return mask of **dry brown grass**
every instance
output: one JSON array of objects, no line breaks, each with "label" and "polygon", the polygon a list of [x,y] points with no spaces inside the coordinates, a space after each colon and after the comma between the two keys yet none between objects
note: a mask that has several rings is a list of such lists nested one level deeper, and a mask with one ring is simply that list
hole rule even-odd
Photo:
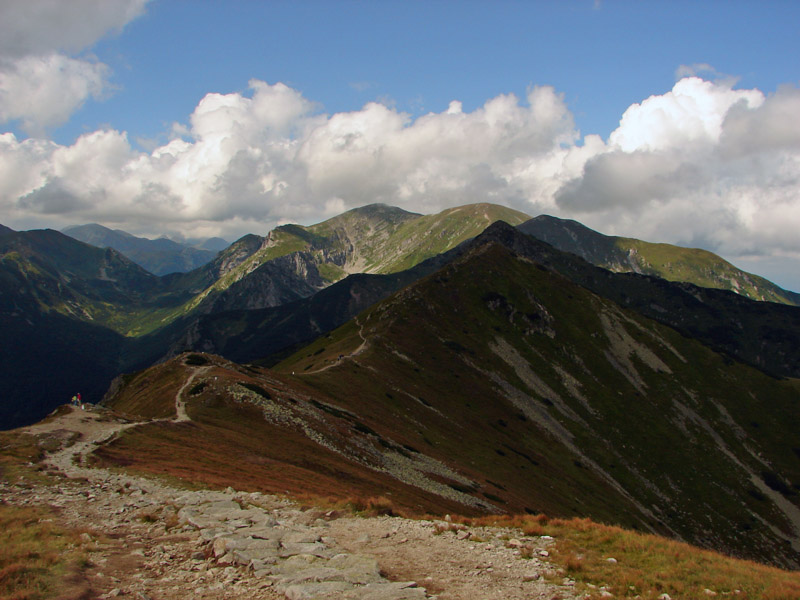
[{"label": "dry brown grass", "polygon": [[37,469],[30,466],[38,462],[43,454],[36,437],[16,431],[0,432],[0,477],[7,481],[15,481],[32,477],[37,477]]},{"label": "dry brown grass", "polygon": [[41,598],[67,598],[82,596],[89,588],[83,583],[81,573],[87,562],[87,556],[81,549],[80,532],[61,529],[52,523],[52,514],[40,508],[20,507],[0,504],[0,528],[3,532],[3,541],[0,545],[0,598],[11,600],[37,600]]},{"label": "dry brown grass", "polygon": [[492,516],[474,519],[456,518],[460,522],[480,526],[517,527],[530,536],[550,535],[556,540],[550,551],[550,560],[565,574],[575,579],[588,598],[600,598],[603,588],[618,598],[638,598],[644,600],[654,600],[663,594],[682,600],[707,600],[714,597],[730,597],[739,600],[796,600],[800,598],[800,573],[787,571],[748,561],[733,558],[654,535],[643,534],[618,527],[599,524],[587,519],[550,519],[543,515]]},{"label": "dry brown grass", "polygon": [[399,510],[391,500],[383,496],[375,496],[364,499],[352,498],[345,503],[350,506],[357,514],[361,514],[365,516],[396,516]]},{"label": "dry brown grass", "polygon": [[198,401],[189,409],[193,421],[186,423],[155,422],[131,429],[93,454],[92,458],[98,466],[119,468],[165,479],[174,484],[222,489],[229,486],[242,491],[255,491],[288,496],[304,504],[372,514],[408,515],[434,511],[449,512],[464,510],[464,506],[452,501],[439,498],[387,475],[367,468],[319,445],[300,431],[265,422],[261,413],[255,408],[215,399],[208,402]]}]

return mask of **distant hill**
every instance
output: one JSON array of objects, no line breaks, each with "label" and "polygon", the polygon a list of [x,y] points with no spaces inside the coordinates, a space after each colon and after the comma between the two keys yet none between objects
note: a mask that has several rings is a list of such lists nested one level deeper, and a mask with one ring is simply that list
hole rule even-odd
[{"label": "distant hill", "polygon": [[5,235],[10,233],[14,233],[14,230],[1,224],[0,225],[0,236]]},{"label": "distant hill", "polygon": [[194,238],[185,240],[184,245],[213,252],[220,252],[229,246],[230,242],[222,238],[216,237],[205,239],[200,239]]},{"label": "distant hill", "polygon": [[97,224],[68,227],[62,232],[74,238],[97,247],[110,247],[117,250],[147,270],[157,275],[164,275],[176,272],[187,272],[195,269],[211,261],[220,250],[227,247],[227,243],[219,238],[205,241],[208,246],[197,247],[183,244],[164,238],[153,240],[134,236],[121,230],[113,230]]},{"label": "distant hill", "polygon": [[266,309],[313,294],[353,273],[390,273],[402,271],[454,247],[484,230],[491,223],[502,220],[515,224],[523,223],[529,216],[514,210],[492,204],[476,204],[447,210],[435,215],[423,216],[379,203],[354,209],[321,223],[307,227],[296,225],[279,226],[264,237],[253,235],[246,236],[221,253],[214,261],[182,279],[184,287],[200,272],[217,272],[216,278],[202,277],[203,282],[214,280],[190,302],[174,312],[171,318],[180,319],[199,314],[213,314],[221,311]]},{"label": "distant hill", "polygon": [[656,276],[672,281],[688,282],[703,287],[729,290],[755,300],[800,305],[800,294],[786,290],[759,276],[744,272],[718,256],[708,251],[665,244],[645,242],[638,239],[604,235],[593,230],[576,221],[541,215],[520,225],[519,229],[560,249],[575,254],[596,265],[617,272],[631,272]]},{"label": "distant hill", "polygon": [[433,215],[420,215],[379,204],[354,209],[321,223],[309,227],[289,226],[278,228],[271,233],[269,246],[273,255],[297,249],[327,253],[328,257],[325,261],[332,280],[336,280],[349,273],[390,273],[405,270],[433,256],[440,254],[477,235],[494,222],[502,220],[515,226],[529,219],[528,215],[502,206],[483,203],[452,208]]}]

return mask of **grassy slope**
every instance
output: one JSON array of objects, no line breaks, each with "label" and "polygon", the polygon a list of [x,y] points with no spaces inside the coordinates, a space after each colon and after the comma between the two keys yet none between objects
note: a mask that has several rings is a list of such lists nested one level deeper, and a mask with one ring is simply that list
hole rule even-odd
[{"label": "grassy slope", "polygon": [[609,598],[604,591],[619,597],[652,600],[663,598],[663,594],[683,600],[703,600],[720,595],[750,600],[788,600],[800,597],[800,573],[786,571],[749,561],[736,559],[657,536],[634,532],[617,527],[595,523],[588,519],[549,519],[545,514],[536,516],[492,517],[477,519],[456,519],[457,523],[520,528],[527,535],[549,535],[555,538],[555,550],[550,552],[549,560],[559,567],[562,573],[577,581],[577,588],[589,599]]},{"label": "grassy slope", "polygon": [[516,210],[492,204],[475,204],[449,209],[434,215],[427,215],[406,223],[400,227],[392,243],[404,250],[395,260],[386,265],[378,271],[386,273],[401,271],[410,268],[428,258],[442,253],[479,234],[495,221],[502,220],[513,226],[527,221],[530,217]]},{"label": "grassy slope", "polygon": [[617,272],[634,272],[652,275],[671,281],[687,282],[703,287],[733,291],[754,300],[800,305],[800,295],[783,289],[761,277],[742,271],[713,253],[704,250],[642,241],[638,239],[603,235],[575,221],[542,215],[523,224],[519,229],[564,251],[576,254],[595,265]]},{"label": "grassy slope", "polygon": [[629,238],[615,238],[615,245],[626,253],[633,253],[633,258],[640,266],[643,273],[655,275],[671,281],[684,281],[703,287],[730,290],[755,300],[798,305],[797,295],[782,289],[762,277],[744,272],[713,253],[700,249],[684,248],[667,244],[657,244]]},{"label": "grassy slope", "polygon": [[[395,508],[420,513],[439,511],[476,513],[458,502],[435,496],[368,466],[375,463],[376,449],[384,449],[379,441],[363,431],[363,425],[352,416],[328,407],[327,397],[261,369],[241,367],[217,357],[204,354],[211,369],[186,391],[187,409],[192,421],[187,423],[157,422],[127,431],[95,454],[100,463],[180,480],[190,485],[223,488],[230,485],[239,489],[281,494],[287,493],[318,502],[350,501],[366,505],[372,496],[389,495]],[[115,410],[129,416],[156,418],[174,414],[174,397],[190,372],[180,358],[129,377],[106,404]]]},{"label": "grassy slope", "polygon": [[[789,533],[792,529],[765,494],[765,482],[782,489],[786,499],[796,507],[800,468],[792,433],[797,427],[798,392],[795,383],[774,380],[753,369],[729,361],[670,330],[626,311],[495,247],[463,267],[449,267],[360,316],[370,347],[353,361],[303,378],[354,412],[377,431],[448,462],[457,463],[480,484],[476,492],[503,499],[504,508],[550,512],[561,516],[586,515],[605,521],[668,530],[700,544],[746,555],[784,560],[784,541],[775,538],[759,519],[769,519]],[[281,371],[312,372],[362,343],[354,325],[348,325],[280,365]],[[558,420],[585,456],[570,452],[541,423]],[[609,490],[611,477],[653,514],[632,507],[623,494]]]}]

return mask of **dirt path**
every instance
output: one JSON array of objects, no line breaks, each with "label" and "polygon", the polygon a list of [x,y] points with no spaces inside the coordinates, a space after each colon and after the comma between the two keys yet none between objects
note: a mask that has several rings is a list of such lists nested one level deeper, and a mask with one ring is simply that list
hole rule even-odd
[{"label": "dirt path", "polygon": [[[522,538],[519,532],[483,529],[459,530],[444,522],[418,521],[387,517],[369,518],[341,517],[315,509],[301,511],[288,500],[257,493],[243,493],[232,490],[187,492],[164,483],[87,465],[90,452],[125,430],[140,424],[120,421],[101,408],[89,407],[85,410],[72,409],[46,423],[35,425],[24,430],[40,438],[69,439],[68,431],[80,436],[77,442],[49,454],[45,464],[62,475],[54,485],[0,482],[0,495],[7,504],[48,505],[54,508],[63,526],[85,529],[91,561],[87,574],[94,598],[130,597],[139,600],[176,600],[186,598],[189,589],[193,598],[282,599],[325,598],[395,600],[436,597],[442,600],[542,600],[575,598],[572,586],[543,583],[542,574],[552,569],[540,555],[552,541],[544,538]],[[177,404],[188,386],[202,371],[196,370],[176,395]]]},{"label": "dirt path", "polygon": [[368,341],[363,332],[363,326],[359,321],[357,316],[354,320],[356,325],[358,326],[358,336],[362,339],[362,343],[357,348],[351,352],[338,358],[338,360],[329,364],[314,370],[305,371],[303,375],[316,374],[322,372],[339,365],[345,360],[358,356],[366,350],[368,346]]},{"label": "dirt path", "polygon": [[195,368],[192,373],[187,379],[177,393],[175,398],[176,414],[175,422],[185,422],[191,420],[186,412],[186,404],[183,399],[183,395],[185,391],[199,375],[201,375],[208,371],[211,367],[205,366]]}]

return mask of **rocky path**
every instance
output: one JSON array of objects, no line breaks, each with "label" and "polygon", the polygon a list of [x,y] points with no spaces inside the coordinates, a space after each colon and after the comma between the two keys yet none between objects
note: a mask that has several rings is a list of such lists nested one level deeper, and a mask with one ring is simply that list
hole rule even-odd
[{"label": "rocky path", "polygon": [[197,377],[203,374],[211,368],[209,366],[195,368],[191,374],[176,394],[175,402],[176,408],[176,417],[174,420],[177,422],[185,422],[190,420],[190,419],[186,411],[186,404],[183,398],[185,390],[190,386]]},{"label": "rocky path", "polygon": [[173,600],[191,598],[394,600],[437,598],[444,600],[502,599],[506,600],[575,598],[569,580],[559,587],[544,582],[541,575],[551,567],[544,561],[550,538],[521,538],[519,532],[455,526],[444,521],[419,521],[390,517],[358,518],[315,509],[301,510],[285,499],[256,493],[226,491],[185,491],[157,481],[87,466],[87,456],[95,447],[137,423],[124,423],[111,419],[100,409],[89,407],[84,411],[76,408],[52,421],[27,428],[32,435],[68,440],[72,431],[80,435],[79,441],[47,456],[48,468],[61,474],[54,485],[35,485],[28,482],[0,483],[0,496],[7,503],[23,505],[51,505],[65,526],[84,528],[92,566],[88,572],[93,598],[129,597],[138,600]]}]

